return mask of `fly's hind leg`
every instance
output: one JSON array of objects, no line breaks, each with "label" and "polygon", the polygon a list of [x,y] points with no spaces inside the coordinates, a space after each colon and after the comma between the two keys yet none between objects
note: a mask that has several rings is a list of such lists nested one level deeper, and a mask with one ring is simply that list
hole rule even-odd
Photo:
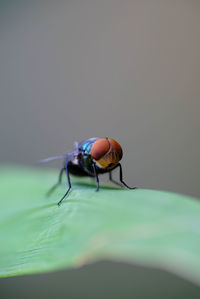
[{"label": "fly's hind leg", "polygon": [[62,176],[65,169],[63,167],[60,171],[58,181],[56,184],[54,184],[46,194],[46,196],[50,196],[61,183],[62,181]]},{"label": "fly's hind leg", "polygon": [[71,188],[71,183],[69,174],[68,165],[67,166],[66,164],[64,169],[67,177],[68,184],[68,188],[66,192],[59,202],[58,201],[58,206],[60,206],[60,205],[63,200],[67,195],[69,192]]}]

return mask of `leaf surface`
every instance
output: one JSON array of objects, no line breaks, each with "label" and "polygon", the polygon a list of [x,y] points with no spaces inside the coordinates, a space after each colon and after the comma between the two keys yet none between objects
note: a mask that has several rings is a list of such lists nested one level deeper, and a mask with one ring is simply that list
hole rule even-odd
[{"label": "leaf surface", "polygon": [[73,188],[66,200],[58,208],[57,203],[66,190],[66,183],[62,184],[49,198],[45,198],[45,193],[57,180],[57,172],[50,170],[31,169],[15,167],[2,167],[0,171],[0,185],[1,189],[0,198],[0,276],[4,277],[52,271],[65,268],[76,267],[99,260],[112,260],[121,261],[158,268],[169,271],[200,285],[200,202],[195,198],[168,192],[142,189],[128,190],[103,184],[99,192],[95,192],[95,183],[89,179],[73,178],[72,183]]}]

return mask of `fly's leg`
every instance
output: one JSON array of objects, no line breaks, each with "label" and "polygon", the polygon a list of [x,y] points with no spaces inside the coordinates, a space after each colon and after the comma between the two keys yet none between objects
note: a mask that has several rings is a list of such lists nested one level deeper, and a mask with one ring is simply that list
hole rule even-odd
[{"label": "fly's leg", "polygon": [[97,185],[96,192],[99,191],[99,178],[97,172],[96,166],[94,162],[92,165],[93,165],[94,174],[95,176]]},{"label": "fly's leg", "polygon": [[123,180],[123,178],[122,167],[120,163],[118,163],[117,167],[121,168],[120,169],[120,181],[123,185],[129,189],[135,189],[138,187],[129,187]]},{"label": "fly's leg", "polygon": [[50,196],[61,183],[62,181],[62,177],[64,170],[64,169],[63,167],[60,171],[59,175],[58,182],[50,188],[50,189],[46,194],[46,196]]},{"label": "fly's leg", "polygon": [[122,187],[121,183],[120,183],[116,181],[112,178],[112,173],[110,170],[109,175],[109,180],[115,184],[121,187]]},{"label": "fly's leg", "polygon": [[122,168],[121,164],[119,162],[118,166],[120,169],[120,181],[123,185],[129,189],[136,189],[136,187],[130,187],[123,181],[123,177]]},{"label": "fly's leg", "polygon": [[58,201],[58,206],[60,206],[60,205],[63,200],[67,195],[69,192],[71,188],[71,183],[69,173],[68,166],[66,165],[64,169],[67,177],[68,184],[68,188],[66,192],[59,202]]}]

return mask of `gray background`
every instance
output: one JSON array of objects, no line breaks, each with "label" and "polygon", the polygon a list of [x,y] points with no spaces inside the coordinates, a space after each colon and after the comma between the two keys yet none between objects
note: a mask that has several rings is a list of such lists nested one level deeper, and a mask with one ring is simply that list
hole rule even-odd
[{"label": "gray background", "polygon": [[125,177],[128,184],[142,187],[168,190],[200,197],[199,179],[200,172],[199,148],[200,110],[200,1],[190,0],[157,1],[80,0],[56,1],[13,0],[0,2],[0,144],[0,162],[32,165],[38,159],[65,152],[73,147],[73,142],[96,136],[111,136],[120,142],[124,150],[123,164]]},{"label": "gray background", "polygon": [[162,189],[200,196],[199,180],[200,174],[199,150],[200,146],[200,116],[200,1],[126,1],[109,0],[33,1],[22,1],[1,1],[0,18],[0,61],[1,65],[0,78],[1,101],[0,116],[1,160],[5,161],[30,164],[39,159],[64,152],[72,148],[74,141],[96,136],[112,136],[120,142],[124,150],[123,164],[126,181],[130,184],[150,188]]}]

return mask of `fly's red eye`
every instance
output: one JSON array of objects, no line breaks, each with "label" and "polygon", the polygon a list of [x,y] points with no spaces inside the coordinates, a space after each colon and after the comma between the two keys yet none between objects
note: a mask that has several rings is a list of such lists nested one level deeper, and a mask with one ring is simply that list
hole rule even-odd
[{"label": "fly's red eye", "polygon": [[108,152],[110,148],[110,144],[107,138],[101,138],[94,142],[94,143],[91,148],[90,153],[91,157],[96,160],[98,160],[102,157]]},{"label": "fly's red eye", "polygon": [[117,154],[119,160],[121,160],[122,156],[123,156],[123,152],[121,147],[120,144],[113,139],[111,138],[109,138],[108,141],[109,141],[113,151],[114,152]]}]

